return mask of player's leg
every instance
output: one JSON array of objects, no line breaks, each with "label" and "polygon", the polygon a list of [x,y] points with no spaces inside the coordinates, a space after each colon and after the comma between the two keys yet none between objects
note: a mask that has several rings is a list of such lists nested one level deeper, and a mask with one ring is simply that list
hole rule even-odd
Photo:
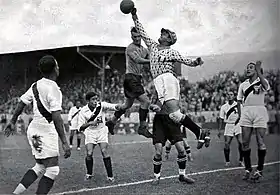
[{"label": "player's leg", "polygon": [[207,130],[203,129],[193,122],[191,118],[188,117],[188,116],[181,113],[179,107],[179,100],[175,99],[170,99],[170,100],[165,101],[163,106],[166,106],[167,109],[170,117],[174,122],[179,123],[191,130],[195,135],[198,141],[197,149],[201,149],[204,144],[205,144],[206,147],[209,147],[210,141],[210,134],[209,130]]},{"label": "player's leg", "polygon": [[184,182],[189,184],[194,183],[194,180],[186,175],[185,173],[186,169],[186,164],[187,158],[184,146],[184,142],[183,141],[179,141],[174,144],[178,152],[177,162],[179,169],[179,180],[180,182]]},{"label": "player's leg", "polygon": [[155,148],[155,154],[153,158],[154,176],[153,184],[158,184],[160,179],[161,172],[162,158],[162,149],[167,140],[166,138],[163,120],[163,116],[161,115],[156,114],[153,120],[153,136],[154,134],[153,140],[153,144]]},{"label": "player's leg", "polygon": [[267,130],[267,123],[269,120],[267,109],[264,107],[255,107],[254,110],[255,115],[256,115],[255,119],[253,123],[254,128],[256,133],[256,137],[258,149],[258,165],[256,170],[253,176],[252,177],[253,180],[256,181],[262,176],[262,172],[263,170],[266,153],[266,146],[264,142],[264,138]]},{"label": "player's leg", "polygon": [[229,166],[230,164],[230,145],[233,138],[233,136],[224,135],[225,142],[224,149],[225,162],[225,166]]},{"label": "player's leg", "polygon": [[172,146],[170,141],[166,141],[165,148],[165,158],[166,160],[169,159],[169,156]]},{"label": "player's leg", "polygon": [[99,143],[99,145],[103,159],[104,164],[107,174],[107,180],[111,182],[115,181],[114,180],[112,166],[111,158],[108,150],[109,149],[109,145],[108,142],[103,142]]},{"label": "player's leg", "polygon": [[73,141],[75,130],[74,129],[70,129],[70,134],[69,138],[70,148],[74,147],[73,146]]},{"label": "player's leg", "polygon": [[44,159],[37,159],[37,162],[41,162],[44,166],[46,168],[43,177],[40,179],[36,193],[37,194],[48,194],[51,189],[53,186],[55,178],[58,176],[60,169],[58,165],[58,156],[54,157],[52,157]]},{"label": "player's leg", "polygon": [[242,130],[242,145],[245,168],[245,173],[243,177],[243,180],[248,180],[250,176],[251,170],[252,172],[251,159],[251,153],[250,142],[253,129],[254,128],[250,127],[241,126]]},{"label": "player's leg", "polygon": [[162,160],[162,156],[163,144],[161,143],[156,143],[154,144],[155,148],[155,154],[153,160],[154,173],[154,177],[153,184],[158,184],[160,179],[161,173]]},{"label": "player's leg", "polygon": [[238,143],[239,159],[239,166],[244,166],[243,161],[243,153],[242,144],[242,140],[241,127],[239,126],[235,128],[238,128],[237,133],[236,131],[235,136],[236,138]]},{"label": "player's leg", "polygon": [[152,138],[153,135],[148,131],[147,117],[149,112],[149,107],[150,103],[149,99],[146,94],[141,94],[137,99],[140,101],[139,116],[140,125],[138,129],[138,134],[141,135],[142,135],[148,138]]},{"label": "player's leg", "polygon": [[43,164],[36,163],[35,166],[28,170],[25,174],[16,188],[13,193],[14,194],[20,194],[24,192],[38,177],[41,174],[45,171],[45,168]]},{"label": "player's leg", "polygon": [[190,146],[187,141],[187,128],[183,126],[181,126],[183,137],[184,147],[187,155],[188,161],[193,161],[192,154],[191,155],[191,150]]},{"label": "player's leg", "polygon": [[81,140],[81,132],[80,132],[77,130],[75,130],[77,135],[77,150],[78,150],[82,149],[80,148]]},{"label": "player's leg", "polygon": [[135,98],[127,98],[126,96],[124,104],[122,104],[122,106],[120,110],[116,111],[115,111],[113,116],[110,120],[106,122],[106,126],[107,126],[110,133],[110,134],[114,135],[114,128],[117,122],[126,111],[128,109],[133,105]]},{"label": "player's leg", "polygon": [[86,143],[86,155],[85,160],[86,168],[87,172],[86,173],[85,180],[90,180],[93,176],[93,162],[94,164],[93,155],[93,151],[96,145],[95,143]]},{"label": "player's leg", "polygon": [[176,123],[181,124],[189,129],[195,134],[198,141],[197,149],[201,149],[204,143],[206,147],[209,147],[210,141],[210,136],[209,138],[210,132],[207,130],[203,130],[186,115],[182,114],[180,110],[179,102],[180,92],[180,87],[178,79],[171,74],[167,73],[161,75],[154,79],[154,83],[156,91],[157,91],[158,97],[163,106],[162,105],[162,109],[166,110],[168,113],[170,118]]},{"label": "player's leg", "polygon": [[264,137],[267,129],[265,128],[254,128],[256,132],[256,137],[258,149],[258,165],[256,170],[253,176],[252,177],[253,180],[258,180],[261,176],[262,178],[262,173],[264,165],[265,158],[266,154],[266,146],[264,142]]}]

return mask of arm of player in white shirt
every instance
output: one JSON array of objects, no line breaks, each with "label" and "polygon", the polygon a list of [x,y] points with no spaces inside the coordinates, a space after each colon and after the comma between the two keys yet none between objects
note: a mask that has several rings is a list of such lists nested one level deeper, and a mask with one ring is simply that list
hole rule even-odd
[{"label": "arm of player in white shirt", "polygon": [[119,105],[118,104],[114,104],[106,102],[101,102],[102,108],[104,111],[110,110],[108,111],[115,111],[119,110],[118,107]]},{"label": "arm of player in white shirt", "polygon": [[79,131],[83,131],[90,125],[87,125],[87,119],[84,112],[85,109],[82,108],[78,116],[78,127]]},{"label": "arm of player in white shirt", "polygon": [[158,43],[149,37],[146,32],[143,26],[139,20],[137,19],[139,18],[134,19],[133,17],[135,25],[135,26],[138,32],[140,33],[141,37],[147,46],[149,48],[150,48],[154,45],[157,45]]},{"label": "arm of player in white shirt", "polygon": [[54,86],[49,92],[47,96],[47,100],[50,106],[50,110],[54,124],[56,130],[63,145],[68,145],[64,129],[64,123],[61,115],[62,105],[62,94],[59,88]]},{"label": "arm of player in white shirt", "polygon": [[27,105],[31,103],[32,103],[33,99],[33,94],[31,86],[20,98],[20,102],[18,103],[16,108],[14,112],[10,122],[13,124],[15,124],[19,115],[22,113],[26,105]]},{"label": "arm of player in white shirt", "polygon": [[175,62],[179,62],[184,64],[188,66],[195,67],[199,65],[200,64],[195,63],[195,59],[192,59],[184,56],[179,53],[178,51],[174,50],[173,50],[171,58],[171,60]]},{"label": "arm of player in white shirt", "polygon": [[225,114],[224,106],[222,106],[220,110],[219,117],[219,130],[218,128],[219,132],[222,128],[224,121],[226,113]]}]

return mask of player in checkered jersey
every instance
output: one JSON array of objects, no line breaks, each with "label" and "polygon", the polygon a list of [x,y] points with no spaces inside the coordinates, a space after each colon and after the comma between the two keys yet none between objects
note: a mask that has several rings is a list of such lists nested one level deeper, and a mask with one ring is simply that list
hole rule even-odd
[{"label": "player in checkered jersey", "polygon": [[175,33],[167,29],[162,28],[160,38],[158,39],[159,43],[156,42],[150,38],[145,31],[142,25],[139,21],[136,12],[137,12],[135,7],[131,13],[136,29],[140,33],[141,37],[147,46],[150,52],[150,69],[158,96],[161,103],[166,110],[172,120],[177,123],[180,123],[189,129],[195,134],[198,141],[197,148],[201,149],[204,143],[207,148],[210,143],[210,131],[202,129],[196,124],[186,115],[185,115],[180,112],[179,101],[180,88],[178,79],[176,78],[175,67],[175,62],[179,62],[192,67],[198,66],[204,64],[200,57],[195,60],[190,59],[183,56],[177,51],[169,47],[176,43],[177,39]]},{"label": "player in checkered jersey", "polygon": [[[242,129],[242,136],[243,154],[245,166],[245,173],[242,180],[249,180],[252,171],[251,160],[250,140],[253,131],[255,130],[258,149],[258,165],[256,170],[252,176],[251,179],[255,181],[262,177],[262,173],[265,159],[266,151],[266,146],[264,140],[265,133],[267,129],[268,115],[267,110],[265,106],[264,99],[266,91],[270,90],[269,82],[265,79],[263,75],[260,61],[255,62],[257,63],[252,62],[248,64],[246,68],[246,72],[248,79],[241,83],[238,90],[237,101],[238,99],[238,109],[241,114],[240,121],[240,125]],[[241,104],[243,104],[242,111],[241,110]]]}]

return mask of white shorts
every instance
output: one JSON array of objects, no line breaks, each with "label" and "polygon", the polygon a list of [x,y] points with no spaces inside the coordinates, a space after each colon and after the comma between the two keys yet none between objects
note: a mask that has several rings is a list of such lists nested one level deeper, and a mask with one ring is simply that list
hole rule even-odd
[{"label": "white shorts", "polygon": [[224,135],[227,136],[232,136],[232,137],[236,135],[241,134],[242,130],[241,132],[241,128],[239,122],[237,125],[233,124],[229,124],[227,123],[225,127],[225,130]]},{"label": "white shorts", "polygon": [[32,150],[32,153],[35,157],[35,159],[44,159],[46,158],[59,156],[59,142],[58,138],[59,138],[57,131],[55,129],[54,125],[47,124],[47,125],[43,124],[33,123],[31,122],[28,128],[27,133],[27,138]]},{"label": "white shorts", "polygon": [[106,126],[101,129],[97,130],[90,130],[86,129],[84,133],[85,137],[85,145],[90,143],[95,144],[104,143],[108,143],[108,127]]},{"label": "white shorts", "polygon": [[240,126],[258,128],[267,128],[267,123],[269,119],[268,114],[266,107],[262,106],[244,106],[241,111]]},{"label": "white shorts", "polygon": [[180,94],[180,89],[179,80],[171,73],[165,73],[158,76],[153,80],[154,82],[155,88],[158,94],[158,98],[161,103],[163,104],[164,102],[172,99],[179,100]]}]

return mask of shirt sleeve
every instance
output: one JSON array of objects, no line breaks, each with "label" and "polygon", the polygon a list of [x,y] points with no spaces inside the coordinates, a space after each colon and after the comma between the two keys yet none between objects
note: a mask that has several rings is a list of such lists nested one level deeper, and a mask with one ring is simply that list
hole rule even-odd
[{"label": "shirt sleeve", "polygon": [[243,90],[243,84],[240,84],[240,85],[238,89],[237,99],[238,101],[242,101],[244,97]]},{"label": "shirt sleeve", "polygon": [[23,103],[27,105],[31,103],[32,103],[33,99],[33,94],[32,87],[30,87],[20,98],[20,99]]},{"label": "shirt sleeve", "polygon": [[175,62],[179,62],[189,66],[195,66],[197,65],[193,62],[196,61],[192,59],[184,56],[179,53],[178,51],[174,50],[173,49],[172,54],[171,60]]},{"label": "shirt sleeve", "polygon": [[137,52],[137,51],[134,47],[130,46],[129,45],[126,49],[126,52],[129,57],[134,61],[138,61],[137,60],[140,56]]},{"label": "shirt sleeve", "polygon": [[78,116],[78,128],[79,128],[84,124],[85,124],[87,120],[86,119],[84,111],[84,109],[81,109],[81,110]]},{"label": "shirt sleeve", "polygon": [[68,121],[71,121],[72,119],[73,111],[73,107],[69,110],[68,117]]},{"label": "shirt sleeve", "polygon": [[225,115],[224,106],[222,106],[220,110],[219,118],[220,117],[222,119],[226,118],[225,117]]},{"label": "shirt sleeve", "polygon": [[137,18],[135,21],[134,19],[135,26],[138,32],[140,33],[141,37],[147,46],[149,48],[153,46],[153,45],[157,45],[157,43],[152,39],[148,36],[143,26]]},{"label": "shirt sleeve", "polygon": [[62,110],[62,94],[59,88],[57,87],[53,87],[49,93],[48,92],[47,99],[48,101],[50,106],[50,110],[51,112],[58,111]]},{"label": "shirt sleeve", "polygon": [[117,111],[116,106],[118,104],[114,104],[105,102],[101,102],[101,104],[102,108],[105,112],[106,110]]}]

